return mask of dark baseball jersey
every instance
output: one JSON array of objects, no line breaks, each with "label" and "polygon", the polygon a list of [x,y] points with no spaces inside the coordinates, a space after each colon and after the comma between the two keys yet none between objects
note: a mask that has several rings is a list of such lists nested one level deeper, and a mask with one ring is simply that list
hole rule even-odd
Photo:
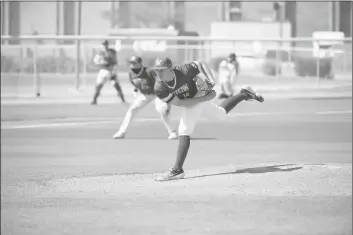
[{"label": "dark baseball jersey", "polygon": [[106,69],[110,69],[117,64],[117,54],[115,50],[110,48],[109,47],[106,51],[102,51],[102,52],[104,58],[107,63],[103,65],[101,65],[101,67]]},{"label": "dark baseball jersey", "polygon": [[168,83],[163,81],[157,77],[154,88],[156,95],[163,101],[167,103],[173,100],[176,95],[180,99],[191,98],[195,96],[197,92],[197,88],[193,80],[200,72],[197,65],[193,62],[179,66],[174,67],[173,70],[176,79]]},{"label": "dark baseball jersey", "polygon": [[144,67],[142,67],[139,73],[135,73],[134,71],[130,70],[129,75],[130,80],[133,85],[143,94],[154,94],[154,89],[155,79],[151,72],[148,68]]}]

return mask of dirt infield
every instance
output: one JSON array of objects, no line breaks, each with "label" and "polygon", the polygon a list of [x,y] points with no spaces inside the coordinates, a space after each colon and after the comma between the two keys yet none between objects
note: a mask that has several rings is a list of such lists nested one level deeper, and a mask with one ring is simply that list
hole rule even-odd
[{"label": "dirt infield", "polygon": [[[166,140],[167,135],[152,104],[139,114],[124,140],[112,140],[112,136],[118,127],[127,108],[119,104],[105,104],[94,107],[83,104],[12,105],[2,106],[1,161],[1,233],[14,235],[55,234],[116,234],[216,234],[264,234],[291,235],[315,234],[338,235],[352,233],[352,143],[352,120],[351,99],[341,100],[273,100],[262,103],[245,103],[224,119],[214,117],[211,109],[206,108],[202,118],[196,129],[185,166],[186,179],[168,182],[157,182],[153,180],[173,163],[177,142]],[[172,110],[173,122],[177,125],[179,110]]]},{"label": "dirt infield", "polygon": [[[6,234],[60,234],[64,231],[71,234],[173,234],[181,232],[187,234],[333,234],[352,234],[351,213],[352,169],[350,164],[330,165],[315,165],[290,164],[286,165],[266,165],[246,167],[229,167],[215,169],[189,170],[187,179],[163,183],[154,181],[155,174],[118,175],[74,178],[46,181],[40,184],[20,185],[11,189],[21,194],[21,197],[11,197],[14,192],[4,192],[3,197],[6,202],[3,206],[2,232]],[[21,218],[10,214],[15,204],[21,204]],[[30,229],[25,223],[36,225]]]}]

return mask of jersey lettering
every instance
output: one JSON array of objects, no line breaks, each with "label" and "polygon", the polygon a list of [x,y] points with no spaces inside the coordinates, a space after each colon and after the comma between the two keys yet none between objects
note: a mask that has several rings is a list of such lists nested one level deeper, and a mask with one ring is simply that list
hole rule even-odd
[{"label": "jersey lettering", "polygon": [[185,84],[183,85],[172,93],[175,94],[177,96],[184,93],[189,91],[189,89],[188,84]]}]

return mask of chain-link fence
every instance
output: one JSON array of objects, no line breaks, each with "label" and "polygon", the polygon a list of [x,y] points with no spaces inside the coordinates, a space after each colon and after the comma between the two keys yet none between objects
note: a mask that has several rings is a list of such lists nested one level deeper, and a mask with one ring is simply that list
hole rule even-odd
[{"label": "chain-link fence", "polygon": [[[157,56],[167,56],[171,58],[174,64],[181,64],[196,60],[202,60],[208,63],[217,77],[218,64],[230,53],[235,52],[240,66],[239,83],[260,84],[274,88],[297,86],[304,86],[303,80],[312,86],[318,86],[324,81],[336,81],[342,79],[352,82],[352,49],[351,38],[336,42],[333,46],[314,51],[312,39],[256,39],[242,40],[177,37],[169,38],[151,37],[57,37],[23,36],[15,40],[20,40],[21,44],[13,45],[11,37],[2,37],[1,54],[1,74],[2,96],[23,97],[37,95],[50,95],[63,93],[78,89],[83,90],[94,84],[97,68],[93,63],[93,58],[96,53],[103,49],[101,44],[104,39],[108,39],[112,47],[116,47],[118,51],[119,68],[119,78],[122,84],[127,82],[127,60],[133,55],[142,56],[145,66],[152,66]],[[66,44],[68,39],[72,40],[70,44]]]}]

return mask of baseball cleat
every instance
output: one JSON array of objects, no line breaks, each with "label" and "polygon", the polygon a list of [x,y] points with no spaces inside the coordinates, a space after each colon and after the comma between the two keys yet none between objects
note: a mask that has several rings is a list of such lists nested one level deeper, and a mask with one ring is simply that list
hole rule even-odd
[{"label": "baseball cleat", "polygon": [[168,139],[170,140],[174,140],[178,139],[178,136],[176,132],[172,132],[169,136]]},{"label": "baseball cleat", "polygon": [[173,180],[180,179],[184,178],[185,175],[183,169],[177,170],[176,170],[172,168],[171,170],[164,175],[157,178],[156,180],[159,181],[168,181]]},{"label": "baseball cleat", "polygon": [[123,139],[125,137],[125,133],[123,132],[118,131],[115,135],[114,133],[113,139]]},{"label": "baseball cleat", "polygon": [[94,99],[91,103],[91,105],[97,105],[97,101],[95,100]]},{"label": "baseball cleat", "polygon": [[246,87],[242,87],[240,92],[246,94],[248,96],[248,100],[256,100],[263,103],[264,99],[261,95],[262,94],[256,93],[256,91],[250,86],[244,86]]}]

